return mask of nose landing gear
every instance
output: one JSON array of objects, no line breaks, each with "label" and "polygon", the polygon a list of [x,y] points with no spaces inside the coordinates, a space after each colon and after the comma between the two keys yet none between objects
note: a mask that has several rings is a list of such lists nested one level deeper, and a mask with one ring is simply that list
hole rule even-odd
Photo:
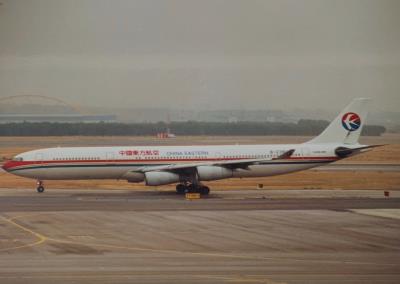
[{"label": "nose landing gear", "polygon": [[37,182],[37,188],[36,188],[38,193],[43,193],[44,191],[45,190],[43,181],[39,180]]}]

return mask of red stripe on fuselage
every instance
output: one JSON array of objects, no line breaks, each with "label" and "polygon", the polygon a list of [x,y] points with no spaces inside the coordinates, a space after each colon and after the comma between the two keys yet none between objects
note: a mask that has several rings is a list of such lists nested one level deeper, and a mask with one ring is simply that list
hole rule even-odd
[{"label": "red stripe on fuselage", "polygon": [[[249,160],[249,158],[240,158],[236,159],[228,158],[207,158],[203,159],[142,159],[124,160],[126,159],[112,160],[57,160],[35,161],[8,161],[3,164],[3,169],[7,171],[18,167],[25,166],[39,165],[48,164],[63,164],[90,163],[94,164],[115,163],[141,163],[145,162],[151,164],[151,163],[164,162],[176,163],[179,162],[193,162],[216,161],[232,161]],[[281,160],[321,160],[334,161],[340,159],[337,157],[292,157]],[[267,161],[274,161],[272,160],[264,160]]]}]

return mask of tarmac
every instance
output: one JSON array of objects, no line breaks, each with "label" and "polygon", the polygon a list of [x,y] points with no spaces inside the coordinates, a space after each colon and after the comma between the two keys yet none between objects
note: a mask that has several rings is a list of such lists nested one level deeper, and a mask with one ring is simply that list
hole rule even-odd
[{"label": "tarmac", "polygon": [[343,163],[333,163],[325,166],[313,168],[312,170],[319,171],[367,171],[388,172],[399,172],[400,170],[400,164],[375,164],[377,163],[371,164],[359,164],[353,163],[349,164]]},{"label": "tarmac", "polygon": [[351,283],[400,283],[400,191],[391,191],[389,197],[385,197],[382,191],[348,190],[275,190],[213,191],[209,197],[190,201],[172,192],[165,191],[93,190],[48,190],[40,195],[33,189],[0,189],[0,283]]}]

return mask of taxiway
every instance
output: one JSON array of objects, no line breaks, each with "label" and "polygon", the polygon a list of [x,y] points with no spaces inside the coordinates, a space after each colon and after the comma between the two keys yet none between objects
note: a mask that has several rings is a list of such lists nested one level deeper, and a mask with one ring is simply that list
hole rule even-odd
[{"label": "taxiway", "polygon": [[398,283],[400,278],[400,194],[395,190],[388,199],[378,191],[325,191],[321,190],[283,191],[260,190],[248,191],[216,191],[208,198],[192,201],[185,200],[172,192],[143,191],[69,190],[47,190],[43,195],[27,189],[1,189],[0,194],[0,283],[223,283]]}]

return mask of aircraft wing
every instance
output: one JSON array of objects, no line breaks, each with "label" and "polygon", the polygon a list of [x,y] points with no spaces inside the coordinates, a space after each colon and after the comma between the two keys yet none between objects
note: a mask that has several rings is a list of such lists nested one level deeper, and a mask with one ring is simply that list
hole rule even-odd
[{"label": "aircraft wing", "polygon": [[280,160],[289,158],[294,152],[295,148],[287,151],[281,155],[275,158],[267,159],[251,159],[233,160],[217,161],[213,161],[201,163],[174,164],[158,166],[151,166],[145,167],[136,171],[144,172],[157,171],[181,171],[190,170],[200,166],[217,166],[224,167],[232,169],[247,169],[251,165],[259,165],[268,162]]}]

